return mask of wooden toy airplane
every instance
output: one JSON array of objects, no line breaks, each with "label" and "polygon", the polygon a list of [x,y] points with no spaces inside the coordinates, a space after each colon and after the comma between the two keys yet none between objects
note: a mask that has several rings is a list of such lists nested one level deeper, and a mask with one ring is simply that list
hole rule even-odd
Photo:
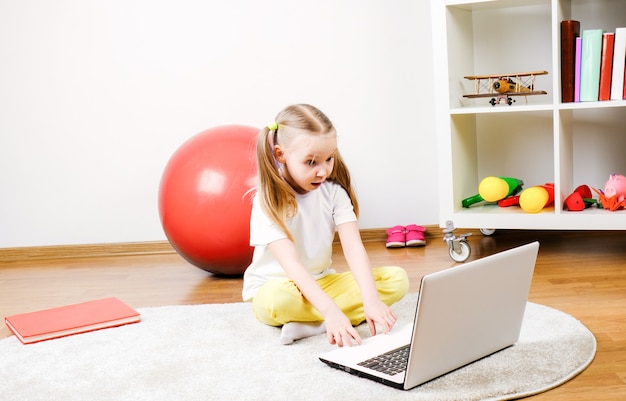
[{"label": "wooden toy airplane", "polygon": [[491,97],[490,104],[494,106],[504,100],[509,106],[515,101],[510,97],[515,96],[523,96],[547,94],[547,92],[535,90],[534,86],[536,76],[548,74],[548,71],[534,71],[532,72],[527,72],[511,74],[466,76],[464,78],[474,81],[474,94],[463,95],[464,97],[473,98]]}]

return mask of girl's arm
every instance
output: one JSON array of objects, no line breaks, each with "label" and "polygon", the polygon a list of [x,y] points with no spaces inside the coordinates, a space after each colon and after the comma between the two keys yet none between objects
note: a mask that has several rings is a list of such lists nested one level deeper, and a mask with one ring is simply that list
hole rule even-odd
[{"label": "girl's arm", "polygon": [[395,313],[386,304],[381,301],[376,288],[371,268],[370,261],[362,242],[359,229],[356,222],[349,222],[338,225],[338,231],[341,243],[346,260],[360,288],[366,319],[372,335],[376,335],[376,323],[381,325],[385,333],[389,332],[397,320]]},{"label": "girl's arm", "polygon": [[328,339],[331,344],[336,344],[340,346],[346,345],[351,346],[353,340],[360,345],[361,339],[358,333],[351,324],[349,320],[331,298],[324,292],[304,266],[301,261],[293,242],[285,238],[273,242],[269,244],[269,248],[283,268],[286,272],[288,276],[296,285],[305,297],[323,316]]}]

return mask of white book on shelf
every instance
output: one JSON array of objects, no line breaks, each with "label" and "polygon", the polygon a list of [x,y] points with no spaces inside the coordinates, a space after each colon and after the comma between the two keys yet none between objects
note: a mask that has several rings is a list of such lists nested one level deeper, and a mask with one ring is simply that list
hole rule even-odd
[{"label": "white book on shelf", "polygon": [[611,86],[611,100],[622,100],[624,96],[624,72],[626,60],[626,27],[621,27],[615,29],[614,54]]}]

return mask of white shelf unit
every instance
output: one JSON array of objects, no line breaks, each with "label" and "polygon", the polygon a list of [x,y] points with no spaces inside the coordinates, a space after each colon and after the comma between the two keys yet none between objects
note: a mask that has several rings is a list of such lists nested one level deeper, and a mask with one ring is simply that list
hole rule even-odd
[{"label": "white shelf unit", "polygon": [[[613,211],[591,208],[577,213],[562,209],[563,201],[577,186],[583,184],[602,190],[611,172],[626,175],[626,101],[562,103],[560,84],[560,22],[570,18],[581,22],[581,30],[600,28],[613,33],[616,27],[626,26],[626,0],[513,0],[453,1],[431,0],[439,180],[439,223],[442,228],[449,219],[458,227],[471,228],[510,229],[617,230],[626,230],[626,210]],[[496,205],[476,205],[466,209],[461,206],[461,200],[477,193],[479,183],[485,176],[512,176],[524,180],[524,188],[551,183],[555,183],[555,204],[536,214],[527,213],[518,207],[501,208]],[[518,97],[512,106],[504,104],[490,106],[488,98],[468,99],[462,95],[473,93],[473,82],[462,78],[468,75],[507,74],[545,69],[549,74],[536,77],[536,90],[547,90],[548,95]]]}]

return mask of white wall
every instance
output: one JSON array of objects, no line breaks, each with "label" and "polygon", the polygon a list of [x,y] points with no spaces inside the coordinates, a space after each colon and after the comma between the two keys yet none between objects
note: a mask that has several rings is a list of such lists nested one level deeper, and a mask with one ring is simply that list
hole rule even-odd
[{"label": "white wall", "polygon": [[8,247],[164,240],[157,209],[157,193],[161,174],[171,154],[191,135],[220,124],[241,124],[259,127],[272,120],[278,111],[291,102],[309,102],[319,107],[333,120],[340,134],[340,148],[354,175],[362,209],[360,228],[378,228],[401,224],[433,224],[437,222],[437,190],[429,2],[409,0],[223,1],[191,0],[0,0],[0,248]]}]

